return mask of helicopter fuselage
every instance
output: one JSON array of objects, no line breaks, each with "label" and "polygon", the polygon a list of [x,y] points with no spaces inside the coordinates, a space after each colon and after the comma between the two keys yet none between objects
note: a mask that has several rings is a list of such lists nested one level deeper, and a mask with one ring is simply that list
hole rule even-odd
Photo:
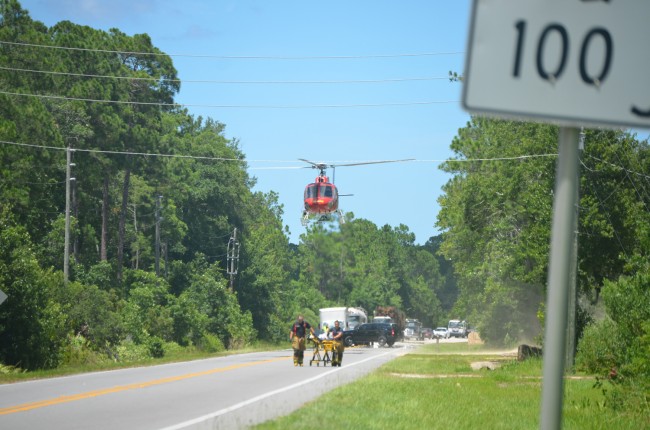
[{"label": "helicopter fuselage", "polygon": [[307,185],[304,192],[304,208],[307,213],[312,214],[328,214],[334,212],[338,209],[338,191],[334,184],[330,183],[327,176],[320,176],[316,178],[315,182]]}]

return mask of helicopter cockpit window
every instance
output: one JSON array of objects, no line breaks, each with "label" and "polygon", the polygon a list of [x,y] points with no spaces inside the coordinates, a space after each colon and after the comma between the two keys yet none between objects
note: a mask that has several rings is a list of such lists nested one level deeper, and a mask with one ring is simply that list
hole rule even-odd
[{"label": "helicopter cockpit window", "polygon": [[322,187],[324,188],[322,191],[324,196],[327,197],[333,197],[332,191],[332,187],[330,186],[325,186],[327,187]]},{"label": "helicopter cockpit window", "polygon": [[309,185],[305,190],[305,198],[317,198],[317,186],[315,185]]}]

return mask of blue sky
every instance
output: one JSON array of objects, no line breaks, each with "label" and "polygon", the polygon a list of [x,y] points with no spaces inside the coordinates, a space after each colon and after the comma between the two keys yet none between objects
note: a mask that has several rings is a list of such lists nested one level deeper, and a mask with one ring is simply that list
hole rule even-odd
[{"label": "blue sky", "polygon": [[[336,184],[341,193],[355,194],[341,199],[341,209],[381,226],[405,224],[415,234],[417,244],[438,233],[435,224],[442,184],[451,178],[438,169],[439,162],[452,156],[448,145],[470,116],[460,108],[461,86],[446,79],[449,71],[463,72],[471,0],[418,0],[406,2],[375,0],[313,2],[302,1],[136,0],[21,0],[21,4],[34,19],[51,26],[63,20],[104,30],[115,27],[129,35],[147,33],[158,48],[171,55],[182,83],[176,102],[188,105],[192,114],[212,118],[226,125],[226,137],[238,139],[249,163],[249,173],[257,178],[256,190],[278,192],[284,208],[284,223],[290,227],[292,242],[297,243],[304,230],[300,223],[304,185],[313,181],[317,171],[300,168],[299,158],[328,163],[415,158],[416,162],[336,168]],[[254,81],[262,83],[217,83],[213,81]]]}]

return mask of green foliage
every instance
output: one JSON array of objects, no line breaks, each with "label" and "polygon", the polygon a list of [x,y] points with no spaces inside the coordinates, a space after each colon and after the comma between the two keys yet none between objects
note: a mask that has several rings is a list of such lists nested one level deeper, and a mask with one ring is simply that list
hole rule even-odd
[{"label": "green foliage", "polygon": [[191,316],[186,320],[190,326],[188,330],[196,343],[206,332],[215,335],[226,345],[247,345],[255,338],[256,333],[252,325],[252,319],[249,312],[242,311],[234,293],[229,291],[224,280],[214,266],[202,273],[195,274],[188,289],[181,295],[180,300],[185,301],[199,313]]},{"label": "green foliage", "polygon": [[590,324],[586,328],[578,346],[578,351],[576,355],[576,368],[586,372],[603,376],[608,376],[610,371],[621,363],[625,350],[625,346],[624,338],[617,324],[608,318],[599,322]]},{"label": "green foliage", "polygon": [[165,340],[172,340],[173,326],[173,318],[171,314],[171,307],[177,299],[168,292],[169,287],[164,279],[158,278],[152,273],[135,270],[130,270],[125,273],[126,277],[125,281],[129,294],[122,312],[126,331],[136,343],[142,343],[149,340],[149,336],[158,337]]},{"label": "green foliage", "polygon": [[161,358],[165,355],[164,342],[162,339],[156,336],[153,336],[147,339],[147,344],[149,353],[152,358]]},{"label": "green foliage", "polygon": [[587,328],[579,345],[576,363],[583,368],[611,379],[615,384],[608,392],[608,399],[613,407],[624,409],[632,407],[650,412],[650,325],[650,277],[646,270],[631,277],[622,277],[616,282],[607,281],[602,293],[608,316],[612,317]]},{"label": "green foliage", "polygon": [[106,362],[108,358],[102,351],[101,353],[93,349],[89,340],[83,336],[79,334],[76,335],[68,334],[66,341],[62,348],[62,358],[61,365],[65,367],[83,367],[87,365],[95,365]]},{"label": "green foliage", "polygon": [[134,362],[140,362],[151,358],[149,346],[143,343],[136,343],[131,340],[123,340],[115,349],[114,357],[117,361],[125,363]]},{"label": "green foliage", "polygon": [[55,291],[61,286],[62,278],[39,267],[30,238],[25,229],[15,224],[7,208],[0,209],[0,287],[9,297],[0,307],[0,362],[30,370],[55,367],[61,362],[61,347],[65,338],[64,317],[61,311],[61,306],[55,301]]},{"label": "green foliage", "polygon": [[[454,176],[442,189],[445,193],[439,200],[441,208],[436,225],[444,231],[440,251],[445,258],[452,263],[460,294],[451,313],[476,323],[483,339],[494,345],[532,339],[539,335],[541,327],[531,316],[540,308],[544,297],[547,274],[554,175],[557,149],[557,130],[556,126],[476,117],[460,131],[451,146],[457,158],[443,164],[442,168]],[[580,294],[596,301],[606,279],[615,279],[629,267],[643,267],[642,261],[648,261],[648,211],[648,196],[638,192],[640,185],[629,173],[648,171],[648,145],[621,131],[586,130],[585,149],[582,155],[579,227],[579,252],[578,287]]]},{"label": "green foliage", "polygon": [[605,281],[605,286],[602,292],[603,299],[609,316],[616,322],[622,334],[628,343],[630,343],[646,334],[644,324],[650,320],[650,273],[645,271],[637,273],[632,277],[621,277],[617,282]]},{"label": "green foliage", "polygon": [[220,338],[210,333],[203,333],[203,334],[197,344],[200,349],[206,352],[213,353],[221,352],[225,350],[224,345]]},{"label": "green foliage", "polygon": [[57,298],[66,317],[66,330],[81,335],[87,340],[89,347],[97,351],[101,350],[107,346],[117,344],[124,334],[123,324],[118,311],[121,304],[120,300],[112,293],[100,289],[94,285],[85,285],[78,282],[69,282],[66,287],[59,289]]},{"label": "green foliage", "polygon": [[116,287],[115,276],[115,271],[111,264],[107,261],[103,261],[86,268],[82,265],[74,264],[72,266],[72,272],[74,276],[80,283],[88,285],[97,285],[101,290],[108,291]]},{"label": "green foliage", "polygon": [[[444,318],[439,297],[447,281],[440,273],[438,261],[429,248],[415,246],[413,235],[404,224],[394,229],[389,226],[378,228],[368,220],[356,220],[349,214],[347,223],[341,226],[340,231],[328,231],[316,225],[301,237],[303,241],[298,249],[298,280],[293,291],[296,297],[304,304],[313,304],[312,309],[328,306],[360,306],[371,314],[377,306],[394,306],[405,311],[410,318],[417,318],[430,327]],[[307,293],[302,286],[310,287],[313,292]]]},{"label": "green foliage", "polygon": [[0,374],[6,375],[10,374],[14,374],[23,373],[26,371],[24,370],[14,366],[9,365],[5,365],[1,363],[0,364]]}]

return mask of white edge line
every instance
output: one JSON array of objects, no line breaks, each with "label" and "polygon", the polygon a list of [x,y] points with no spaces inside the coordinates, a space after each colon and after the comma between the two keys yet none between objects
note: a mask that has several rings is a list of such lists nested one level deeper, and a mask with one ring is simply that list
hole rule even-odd
[{"label": "white edge line", "polygon": [[394,351],[390,351],[379,355],[370,357],[355,363],[349,365],[344,368],[339,367],[306,380],[275,390],[269,392],[212,413],[168,427],[163,428],[159,430],[179,430],[195,424],[198,424],[207,420],[213,418],[226,414],[264,399],[293,389],[312,382],[334,373],[363,363],[372,360],[394,353]]}]

